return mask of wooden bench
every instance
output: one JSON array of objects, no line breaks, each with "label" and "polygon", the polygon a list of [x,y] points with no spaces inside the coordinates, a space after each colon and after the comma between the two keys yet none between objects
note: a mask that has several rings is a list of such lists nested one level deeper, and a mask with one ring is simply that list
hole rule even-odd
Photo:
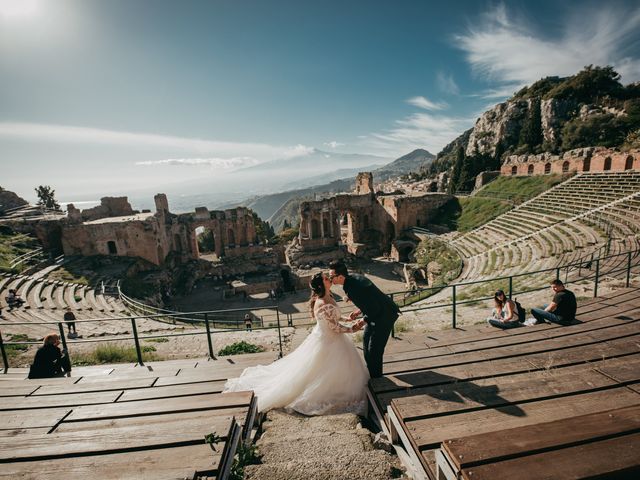
[{"label": "wooden bench", "polygon": [[475,480],[503,478],[536,479],[541,478],[602,478],[606,476],[631,478],[640,476],[640,404],[630,407],[612,410],[527,426],[490,432],[483,434],[445,440],[436,455],[438,474],[437,478]]}]

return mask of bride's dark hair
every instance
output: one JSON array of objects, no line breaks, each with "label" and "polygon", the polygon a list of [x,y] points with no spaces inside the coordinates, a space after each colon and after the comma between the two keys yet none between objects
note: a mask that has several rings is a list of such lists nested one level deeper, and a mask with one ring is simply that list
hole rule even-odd
[{"label": "bride's dark hair", "polygon": [[311,316],[314,317],[314,306],[317,299],[321,298],[325,295],[326,291],[324,284],[324,276],[322,272],[317,272],[319,273],[314,274],[310,281],[309,285],[311,290],[311,296],[309,304],[311,312]]}]

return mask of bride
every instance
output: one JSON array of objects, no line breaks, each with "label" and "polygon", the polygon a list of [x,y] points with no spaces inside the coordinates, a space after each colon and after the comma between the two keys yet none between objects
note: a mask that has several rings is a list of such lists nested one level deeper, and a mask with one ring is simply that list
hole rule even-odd
[{"label": "bride", "polygon": [[327,276],[322,273],[316,273],[309,282],[312,292],[310,303],[312,316],[317,322],[312,331],[300,346],[288,355],[267,366],[258,365],[244,370],[239,378],[228,379],[224,391],[253,390],[257,397],[258,408],[260,412],[275,408],[283,408],[307,415],[320,415],[350,412],[361,414],[365,414],[366,400],[365,389],[369,376],[363,360],[350,339],[343,334],[358,331],[361,325],[357,323],[351,327],[342,326],[339,321],[350,322],[348,318],[341,318],[340,310],[330,294],[331,282]]}]

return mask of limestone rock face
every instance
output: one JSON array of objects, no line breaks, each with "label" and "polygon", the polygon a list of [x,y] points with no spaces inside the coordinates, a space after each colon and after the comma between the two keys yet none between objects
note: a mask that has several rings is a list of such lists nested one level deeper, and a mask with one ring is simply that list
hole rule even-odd
[{"label": "limestone rock face", "polygon": [[552,99],[542,100],[540,105],[541,111],[541,121],[543,136],[543,141],[549,146],[553,148],[559,146],[561,140],[560,136],[563,125],[569,119],[570,113],[574,108],[573,102],[561,99],[551,98]]},{"label": "limestone rock face", "polygon": [[29,204],[27,201],[20,197],[15,193],[11,191],[5,190],[0,189],[0,212],[10,209],[22,206]]},{"label": "limestone rock face", "polygon": [[474,156],[476,153],[494,155],[497,144],[500,143],[508,145],[517,143],[522,124],[528,113],[532,102],[531,100],[511,100],[499,104],[484,113],[477,121],[469,137],[465,152],[467,156]]}]

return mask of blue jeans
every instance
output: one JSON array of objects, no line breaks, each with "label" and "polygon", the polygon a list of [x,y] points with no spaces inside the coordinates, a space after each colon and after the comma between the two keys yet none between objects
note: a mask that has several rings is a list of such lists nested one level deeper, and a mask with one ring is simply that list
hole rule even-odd
[{"label": "blue jeans", "polygon": [[488,321],[488,323],[493,326],[502,329],[507,329],[516,328],[522,326],[523,324],[516,320],[509,321],[505,322],[503,322],[499,320],[491,318],[490,318],[486,320]]},{"label": "blue jeans", "polygon": [[551,312],[548,312],[543,309],[539,308],[531,308],[531,314],[535,317],[538,322],[542,322],[547,321],[561,325],[567,325],[571,322],[565,322],[561,320],[558,316]]}]

